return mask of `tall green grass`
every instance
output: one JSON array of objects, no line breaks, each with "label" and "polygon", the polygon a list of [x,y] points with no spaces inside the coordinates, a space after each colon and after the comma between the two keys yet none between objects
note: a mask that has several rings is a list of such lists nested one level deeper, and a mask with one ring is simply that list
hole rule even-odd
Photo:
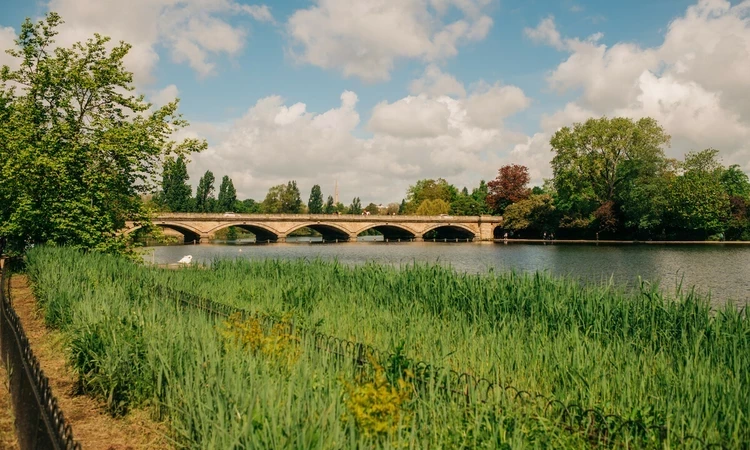
[{"label": "tall green grass", "polygon": [[[183,311],[153,295],[152,283],[160,283],[242,308],[290,316],[312,328],[389,350],[402,345],[408,356],[552,397],[670,428],[668,446],[692,446],[699,441],[684,441],[689,435],[737,449],[750,443],[750,328],[745,311],[731,306],[713,312],[704,300],[691,294],[679,299],[667,299],[646,284],[637,293],[626,293],[611,286],[583,286],[572,280],[514,273],[465,275],[444,267],[419,265],[396,268],[374,265],[351,267],[323,261],[215,261],[210,269],[162,270],[136,266],[117,258],[56,248],[39,248],[28,254],[28,269],[48,323],[64,330],[70,341],[71,361],[80,375],[82,388],[105,399],[116,414],[136,405],[149,405],[169,423],[177,446],[188,448],[262,448],[423,447],[532,446],[580,448],[589,444],[583,435],[572,433],[540,404],[464,405],[457,401],[433,396],[418,397],[411,405],[410,422],[386,438],[367,437],[355,428],[343,403],[345,380],[352,379],[352,367],[334,362],[305,345],[297,363],[283,371],[271,362],[223,347],[216,331],[217,322],[197,312]],[[650,445],[624,436],[619,441],[624,445]]]}]

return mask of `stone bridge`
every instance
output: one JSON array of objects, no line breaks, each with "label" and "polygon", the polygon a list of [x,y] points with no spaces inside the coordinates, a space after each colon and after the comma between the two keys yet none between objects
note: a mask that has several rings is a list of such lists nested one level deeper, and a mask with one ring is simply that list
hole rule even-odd
[{"label": "stone bridge", "polygon": [[[208,242],[217,231],[232,226],[241,228],[255,234],[257,242],[284,242],[291,233],[302,228],[310,228],[320,233],[325,241],[333,241],[344,242],[357,240],[357,236],[368,230],[374,229],[381,233],[386,240],[404,240],[421,241],[425,239],[472,241],[491,241],[494,237],[495,228],[502,223],[502,216],[443,216],[335,215],[309,214],[247,214],[221,213],[217,214],[191,213],[161,213],[153,218],[153,223],[158,226],[175,230],[185,236],[185,242]],[[127,222],[123,233],[127,234],[141,227],[139,223]]]}]

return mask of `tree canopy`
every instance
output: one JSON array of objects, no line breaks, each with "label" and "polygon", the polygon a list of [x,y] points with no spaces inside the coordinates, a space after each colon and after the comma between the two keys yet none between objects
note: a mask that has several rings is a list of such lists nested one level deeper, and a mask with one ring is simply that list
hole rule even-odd
[{"label": "tree canopy", "polygon": [[0,71],[0,221],[0,237],[6,239],[10,252],[21,252],[30,244],[54,243],[105,251],[125,251],[126,239],[118,234],[127,219],[150,225],[148,212],[140,196],[152,192],[164,159],[203,150],[207,145],[203,140],[187,139],[179,143],[171,140],[172,132],[187,125],[177,112],[177,100],[155,109],[134,92],[132,73],[126,70],[123,61],[132,46],[126,43],[110,44],[108,38],[97,34],[84,43],[77,43],[69,48],[53,46],[62,19],[55,13],[49,13],[37,24],[28,19],[22,25],[16,43],[18,48],[7,51],[20,62],[16,70],[4,65]]},{"label": "tree canopy", "polygon": [[[320,214],[324,212],[323,196],[319,185],[317,183],[312,187],[308,203],[308,212],[311,214]],[[332,203],[332,197],[331,199],[331,205]]]}]

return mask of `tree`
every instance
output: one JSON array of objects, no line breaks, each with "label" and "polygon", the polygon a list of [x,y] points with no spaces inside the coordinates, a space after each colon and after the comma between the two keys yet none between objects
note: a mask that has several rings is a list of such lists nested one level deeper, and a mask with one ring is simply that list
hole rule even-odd
[{"label": "tree", "polygon": [[565,214],[563,225],[574,226],[587,226],[593,222],[595,211],[609,201],[613,201],[612,210],[619,216],[624,193],[632,187],[634,180],[644,180],[649,173],[656,173],[664,160],[663,146],[668,145],[670,138],[654,119],[644,118],[637,121],[627,118],[610,118],[603,117],[565,127],[556,132],[550,141],[554,155],[552,162],[557,207]]},{"label": "tree", "polygon": [[361,202],[359,197],[355,197],[352,202],[348,210],[348,214],[361,214],[362,212]]},{"label": "tree", "polygon": [[444,200],[439,198],[437,199],[429,199],[422,202],[416,212],[416,215],[425,215],[434,216],[442,214],[446,214],[450,212],[450,204]]},{"label": "tree", "polygon": [[400,205],[397,203],[389,203],[386,208],[386,214],[389,215],[394,215],[398,213],[399,211]]},{"label": "tree", "polygon": [[[323,198],[320,186],[316,184],[312,187],[311,192],[308,203],[308,212],[311,214],[320,214],[324,212],[323,205]],[[331,198],[331,204],[333,203]]]},{"label": "tree", "polygon": [[246,214],[261,213],[262,211],[262,203],[258,203],[253,199],[246,199],[241,201],[237,200],[234,206],[233,211],[240,213],[248,213]]},{"label": "tree", "polygon": [[557,213],[554,203],[553,197],[547,194],[540,195],[532,195],[525,199],[513,204],[509,205],[506,209],[503,216],[504,222],[504,227],[509,230],[519,231],[520,230],[534,230],[538,232],[552,232],[556,229],[557,223]]},{"label": "tree", "polygon": [[237,200],[236,190],[230,177],[226,175],[222,179],[219,191],[219,195],[217,201],[217,212],[224,212],[235,211],[234,207]]},{"label": "tree", "polygon": [[488,183],[488,188],[487,203],[491,210],[494,214],[501,215],[507,207],[511,204],[527,198],[531,194],[527,185],[530,180],[529,172],[527,167],[522,165],[513,164],[503,166],[499,169],[497,178]]},{"label": "tree", "polygon": [[336,208],[334,204],[334,200],[332,196],[329,195],[326,202],[324,209],[324,213],[327,214],[333,214],[336,212]]},{"label": "tree", "polygon": [[750,201],[750,180],[747,175],[741,170],[740,166],[735,164],[724,170],[722,172],[720,176],[720,180],[725,190],[730,197],[739,197]]},{"label": "tree", "polygon": [[69,48],[54,48],[54,38],[62,21],[59,15],[52,12],[35,25],[29,18],[22,25],[16,43],[19,48],[7,52],[19,62],[17,71],[4,65],[0,71],[0,212],[0,239],[7,241],[6,250],[13,253],[23,252],[28,245],[50,243],[111,252],[127,252],[127,239],[119,234],[128,219],[147,226],[152,222],[140,196],[154,190],[159,169],[166,157],[184,155],[204,149],[206,142],[192,139],[176,143],[170,139],[172,133],[186,125],[177,112],[177,100],[152,111],[142,97],[133,95],[133,76],[125,68],[123,61],[131,47],[125,43],[111,45],[108,38],[98,35],[84,43],[77,43]]},{"label": "tree", "polygon": [[440,199],[449,204],[456,199],[458,195],[458,191],[456,187],[450,184],[444,178],[438,178],[437,180],[429,179],[418,180],[416,184],[408,188],[407,193],[407,200],[405,214],[414,213],[424,200],[429,200]]},{"label": "tree", "polygon": [[407,207],[405,199],[402,199],[402,201],[399,206],[399,208],[397,212],[399,215],[406,214]]},{"label": "tree", "polygon": [[460,195],[455,201],[450,204],[450,213],[456,215],[481,215],[484,211],[484,205],[475,200],[472,196],[466,195]]},{"label": "tree", "polygon": [[363,209],[371,214],[379,214],[380,210],[377,205],[371,202]]},{"label": "tree", "polygon": [[296,181],[289,181],[286,186],[286,189],[283,190],[281,199],[282,203],[282,212],[288,214],[298,214],[302,212],[303,206],[300,191],[297,185]]},{"label": "tree", "polygon": [[282,212],[282,194],[286,187],[284,184],[279,184],[281,185],[272,186],[269,190],[264,200],[263,200],[261,208],[263,213],[270,214],[276,214]]},{"label": "tree", "polygon": [[175,159],[171,157],[166,158],[163,165],[162,182],[162,191],[159,197],[159,203],[169,211],[176,212],[189,212],[192,206],[191,189],[187,182],[189,178],[186,167],[185,157],[181,155]]},{"label": "tree", "polygon": [[215,203],[214,192],[214,186],[215,178],[212,172],[209,169],[200,179],[196,190],[195,207],[196,212],[214,212]]},{"label": "tree", "polygon": [[723,233],[731,213],[729,197],[721,182],[721,165],[715,161],[716,151],[711,148],[697,153],[693,152],[687,154],[683,165],[685,172],[674,180],[670,187],[667,210],[670,226],[674,229],[681,229],[686,231],[692,236],[707,238],[714,234]]}]

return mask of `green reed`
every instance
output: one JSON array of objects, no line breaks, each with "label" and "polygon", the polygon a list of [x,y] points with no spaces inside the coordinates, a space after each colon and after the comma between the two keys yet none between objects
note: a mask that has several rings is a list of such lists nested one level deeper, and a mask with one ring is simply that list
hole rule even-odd
[{"label": "green reed", "polygon": [[[351,367],[333,363],[303,343],[301,357],[291,368],[281,369],[268,360],[223,347],[216,331],[217,322],[200,313],[181,310],[153,294],[153,282],[247,309],[288,316],[311,328],[385,349],[402,346],[407,356],[561,399],[670,429],[668,448],[698,444],[682,440],[689,435],[734,448],[750,443],[749,408],[750,329],[745,310],[730,305],[713,312],[704,299],[690,293],[676,299],[668,299],[646,283],[634,294],[607,285],[589,285],[541,274],[492,273],[468,276],[440,266],[414,265],[395,268],[371,264],[352,267],[324,261],[215,261],[209,270],[198,268],[172,271],[141,267],[117,258],[56,248],[40,248],[28,253],[28,270],[49,324],[61,328],[69,338],[72,366],[78,371],[83,389],[106,400],[114,414],[139,405],[149,405],[169,422],[177,446],[189,448],[227,448],[456,447],[540,446],[578,448],[592,444],[583,436],[565,428],[565,421],[538,405],[503,399],[501,407],[481,404],[470,405],[433,395],[420,396],[412,403],[409,422],[387,437],[365,436],[346,417],[344,382],[352,379]],[[624,446],[650,446],[656,443],[625,434],[617,441]]]}]

